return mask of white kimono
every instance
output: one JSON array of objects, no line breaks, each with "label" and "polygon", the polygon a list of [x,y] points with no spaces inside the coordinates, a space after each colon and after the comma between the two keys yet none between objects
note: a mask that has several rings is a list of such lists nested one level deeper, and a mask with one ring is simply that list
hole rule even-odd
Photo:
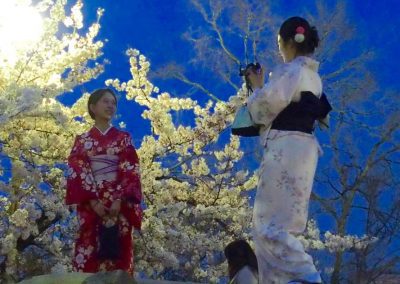
[{"label": "white kimono", "polygon": [[302,244],[295,236],[302,233],[305,229],[308,216],[308,205],[313,183],[320,147],[314,135],[296,131],[290,131],[270,130],[271,123],[280,112],[292,101],[299,101],[301,91],[310,91],[319,97],[322,92],[322,85],[321,80],[317,72],[319,63],[308,57],[301,56],[288,63],[278,66],[271,76],[267,84],[262,89],[256,89],[248,99],[248,107],[254,121],[263,126],[261,136],[264,147],[263,157],[259,172],[259,180],[253,215],[253,234],[259,269],[259,283],[280,284],[295,280],[301,280],[319,283],[321,278],[313,263],[312,257],[306,253]]}]

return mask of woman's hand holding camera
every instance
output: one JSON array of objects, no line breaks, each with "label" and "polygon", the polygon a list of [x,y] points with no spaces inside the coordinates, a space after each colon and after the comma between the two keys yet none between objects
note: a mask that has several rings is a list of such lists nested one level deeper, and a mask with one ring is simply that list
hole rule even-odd
[{"label": "woman's hand holding camera", "polygon": [[250,68],[247,70],[245,75],[248,79],[252,89],[261,88],[264,86],[264,68],[262,67],[258,69],[252,68]]}]

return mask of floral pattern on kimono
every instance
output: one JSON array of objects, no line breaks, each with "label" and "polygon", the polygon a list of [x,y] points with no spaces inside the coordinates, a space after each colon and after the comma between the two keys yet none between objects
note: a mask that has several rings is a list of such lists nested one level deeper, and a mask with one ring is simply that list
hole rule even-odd
[{"label": "floral pattern on kimono", "polygon": [[[142,212],[140,204],[142,198],[139,162],[137,154],[132,143],[129,133],[111,127],[104,134],[94,126],[90,131],[77,137],[68,160],[66,204],[76,204],[80,227],[75,246],[75,255],[73,261],[73,265],[76,271],[87,272],[95,272],[103,270],[110,270],[121,269],[133,274],[133,266],[132,227],[140,231],[141,226]],[[107,208],[111,207],[114,200],[121,200],[121,209],[117,220],[121,247],[123,248],[121,257],[115,261],[103,261],[96,256],[99,243],[99,227],[104,221],[92,210],[89,200],[98,200]],[[98,157],[106,165],[110,164],[111,170],[107,174],[111,174],[115,179],[106,180],[98,179],[93,170],[91,162]]]}]

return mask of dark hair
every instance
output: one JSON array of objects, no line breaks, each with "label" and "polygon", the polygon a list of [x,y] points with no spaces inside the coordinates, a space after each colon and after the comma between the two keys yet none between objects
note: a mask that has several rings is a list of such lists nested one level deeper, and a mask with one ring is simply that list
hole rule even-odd
[{"label": "dark hair", "polygon": [[108,88],[103,88],[105,89],[98,89],[91,93],[88,100],[88,106],[87,104],[89,114],[93,120],[94,118],[95,120],[95,115],[90,109],[90,105],[95,105],[105,94],[110,93],[115,99],[116,104],[117,102],[117,98],[115,94],[112,90]]},{"label": "dark hair", "polygon": [[[302,55],[309,54],[313,53],[318,46],[319,42],[319,38],[318,33],[315,27],[311,27],[309,23],[304,18],[298,17],[292,17],[284,21],[280,28],[279,33],[280,36],[286,44],[290,39],[292,39],[298,53]],[[304,41],[300,42],[296,42],[295,39],[297,33],[296,29],[299,27],[304,28]]]},{"label": "dark hair", "polygon": [[245,266],[249,266],[254,272],[258,273],[258,268],[257,259],[255,254],[249,244],[244,240],[237,240],[228,244],[225,249],[224,252],[228,262],[229,276],[231,280],[238,272],[241,269]]}]

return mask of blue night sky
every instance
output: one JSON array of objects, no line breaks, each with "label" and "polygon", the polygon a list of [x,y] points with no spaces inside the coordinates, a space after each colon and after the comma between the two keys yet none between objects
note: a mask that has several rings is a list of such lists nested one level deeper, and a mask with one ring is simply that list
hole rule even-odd
[{"label": "blue night sky", "polygon": [[[104,49],[105,57],[111,60],[112,64],[107,68],[104,78],[111,76],[118,76],[124,79],[127,75],[127,59],[124,52],[129,47],[137,48],[148,57],[155,68],[172,61],[183,63],[192,55],[189,44],[182,38],[182,34],[187,30],[189,26],[204,25],[198,13],[194,9],[189,0],[148,0],[144,1],[134,0],[120,0],[116,1],[108,0],[93,1],[85,0],[84,13],[88,22],[92,22],[97,7],[105,7],[105,14],[101,22],[102,27],[99,38],[109,40]],[[366,0],[346,1],[349,18],[356,26],[357,30],[361,32],[366,42],[379,58],[376,67],[378,77],[384,84],[399,84],[391,73],[400,73],[397,56],[399,50],[400,4],[398,0],[384,0],[380,1]],[[312,12],[315,0],[291,1],[277,0],[279,1],[265,1],[271,3],[278,15],[282,15],[282,21],[288,16],[297,15],[302,15],[305,11]],[[322,0],[331,5],[337,1]],[[318,27],[318,23],[311,23]]]},{"label": "blue night sky", "polygon": [[[207,85],[207,74],[191,72],[191,67],[187,62],[193,57],[193,51],[187,41],[182,38],[182,34],[191,26],[205,25],[198,13],[194,9],[189,0],[108,0],[94,1],[84,0],[84,13],[86,24],[95,21],[97,7],[105,8],[105,13],[101,21],[101,28],[99,39],[107,39],[104,49],[104,57],[111,61],[110,65],[106,66],[106,71],[97,79],[77,88],[72,95],[68,94],[62,96],[61,100],[68,104],[78,98],[83,91],[90,91],[104,86],[104,81],[109,78],[118,78],[122,81],[130,80],[128,57],[124,54],[127,48],[136,48],[149,59],[152,65],[151,69],[155,70],[171,62],[176,62],[186,67],[188,77]],[[400,1],[394,0],[375,1],[371,0],[347,0],[346,4],[348,9],[347,13],[362,39],[363,45],[374,52],[375,58],[369,66],[373,71],[381,89],[387,89],[400,90],[400,82],[397,77],[400,72],[398,55],[400,43]],[[126,121],[127,129],[131,133],[137,147],[140,145],[141,138],[149,132],[149,124],[140,118],[141,109],[133,102],[127,102],[119,105],[120,120]],[[315,1],[311,0],[295,1],[287,0],[270,1],[272,8],[283,20],[289,16],[298,15],[303,16],[304,12],[312,13]],[[176,95],[180,95],[181,87],[177,81],[154,79],[153,83],[163,91]],[[319,222],[323,231],[329,229],[332,224],[322,217]],[[231,89],[222,94],[214,94],[220,98],[226,99],[235,93]],[[344,58],[355,50],[346,50],[342,52]],[[350,231],[354,233],[361,233],[357,227],[353,227]],[[331,6],[337,1],[323,0]],[[318,27],[319,23],[310,23]]]},{"label": "blue night sky", "polygon": [[[141,51],[150,61],[154,70],[170,62],[176,62],[183,65],[192,58],[193,52],[187,41],[182,38],[182,34],[191,26],[205,25],[199,15],[194,9],[189,0],[145,0],[120,0],[116,1],[108,0],[93,1],[85,0],[83,9],[86,23],[94,22],[97,7],[105,8],[105,13],[101,21],[101,28],[99,39],[107,39],[104,49],[104,57],[111,61],[106,70],[99,78],[75,90],[74,95],[68,94],[61,99],[68,104],[79,96],[83,90],[88,91],[101,87],[107,78],[118,78],[122,80],[129,80],[129,70],[128,59],[124,52],[128,48],[135,48]],[[400,43],[399,37],[400,27],[400,3],[396,0],[384,0],[380,1],[366,0],[346,1],[350,19],[362,35],[363,40],[374,53],[376,58],[371,66],[381,87],[393,89],[399,89],[399,80],[392,74],[400,74],[398,55]],[[277,0],[279,1],[269,1],[278,15],[282,15],[282,20],[289,16],[298,15],[303,15],[304,11],[312,13],[315,0],[291,1]],[[129,102],[119,109],[121,119],[125,121],[135,140],[140,140],[144,132],[141,126],[140,117],[135,114],[138,110],[134,104]],[[154,79],[153,83],[160,87],[161,91],[165,91],[175,94],[179,94],[179,84],[170,80],[166,81]],[[188,77],[206,84],[204,74],[191,73],[186,63]],[[214,94],[219,97],[225,99],[233,94],[232,89],[223,94]],[[331,5],[337,1],[323,0]],[[311,23],[318,27],[318,23]]]}]

